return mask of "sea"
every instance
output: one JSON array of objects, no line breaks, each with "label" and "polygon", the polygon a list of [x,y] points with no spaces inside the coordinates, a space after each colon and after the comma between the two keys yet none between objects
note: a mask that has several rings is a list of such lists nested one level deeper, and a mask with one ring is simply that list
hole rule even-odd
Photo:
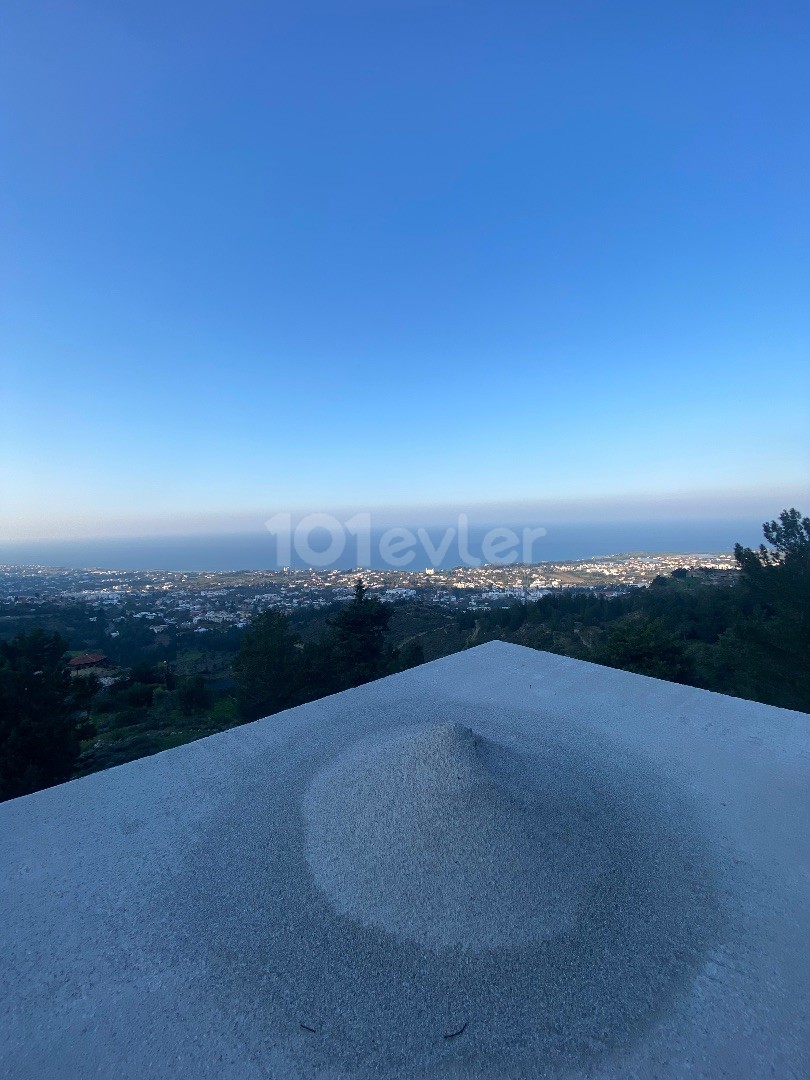
[{"label": "sea", "polygon": [[[736,542],[755,547],[762,541],[762,522],[749,519],[572,523],[546,526],[544,533],[525,541],[523,525],[471,525],[462,537],[457,529],[449,540],[443,528],[408,526],[413,542],[401,533],[392,539],[385,529],[371,529],[364,552],[358,550],[357,538],[346,532],[341,548],[340,537],[316,531],[307,537],[307,549],[299,553],[294,542],[285,544],[267,531],[232,534],[18,541],[0,541],[0,565],[29,565],[83,569],[194,571],[218,572],[320,567],[347,570],[362,566],[418,570],[507,561],[529,563],[582,560],[620,554],[643,553],[730,554]],[[510,530],[518,542],[511,545],[505,530]],[[494,542],[498,557],[492,557]]]}]

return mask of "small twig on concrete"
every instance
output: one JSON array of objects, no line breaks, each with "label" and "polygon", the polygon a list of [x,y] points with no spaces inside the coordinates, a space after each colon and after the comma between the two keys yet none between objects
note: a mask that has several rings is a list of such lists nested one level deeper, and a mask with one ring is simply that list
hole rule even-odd
[{"label": "small twig on concrete", "polygon": [[444,1034],[444,1039],[452,1039],[462,1034],[466,1029],[468,1025],[468,1022],[465,1022],[461,1028],[456,1031],[449,1033]]}]

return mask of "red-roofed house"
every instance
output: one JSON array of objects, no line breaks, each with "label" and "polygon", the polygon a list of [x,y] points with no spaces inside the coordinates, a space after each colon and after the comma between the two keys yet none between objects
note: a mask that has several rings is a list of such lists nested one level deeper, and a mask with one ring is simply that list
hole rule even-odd
[{"label": "red-roofed house", "polygon": [[89,673],[100,674],[106,671],[111,665],[106,655],[100,652],[88,652],[72,658],[68,663],[68,667],[72,674],[85,674]]}]

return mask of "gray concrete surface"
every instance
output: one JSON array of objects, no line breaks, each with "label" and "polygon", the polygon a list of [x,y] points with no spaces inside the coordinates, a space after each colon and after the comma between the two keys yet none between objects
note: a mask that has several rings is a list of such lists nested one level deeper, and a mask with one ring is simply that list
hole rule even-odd
[{"label": "gray concrete surface", "polygon": [[11,1077],[804,1077],[810,1074],[810,902],[810,717],[495,642],[202,741],[0,806],[0,1074]]}]

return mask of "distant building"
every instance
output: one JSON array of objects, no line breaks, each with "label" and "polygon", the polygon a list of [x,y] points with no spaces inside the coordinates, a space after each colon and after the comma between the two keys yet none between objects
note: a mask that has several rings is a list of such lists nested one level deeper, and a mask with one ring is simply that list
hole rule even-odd
[{"label": "distant building", "polygon": [[72,658],[68,663],[68,667],[72,675],[87,674],[102,674],[107,672],[112,665],[106,655],[100,652],[88,652]]}]

